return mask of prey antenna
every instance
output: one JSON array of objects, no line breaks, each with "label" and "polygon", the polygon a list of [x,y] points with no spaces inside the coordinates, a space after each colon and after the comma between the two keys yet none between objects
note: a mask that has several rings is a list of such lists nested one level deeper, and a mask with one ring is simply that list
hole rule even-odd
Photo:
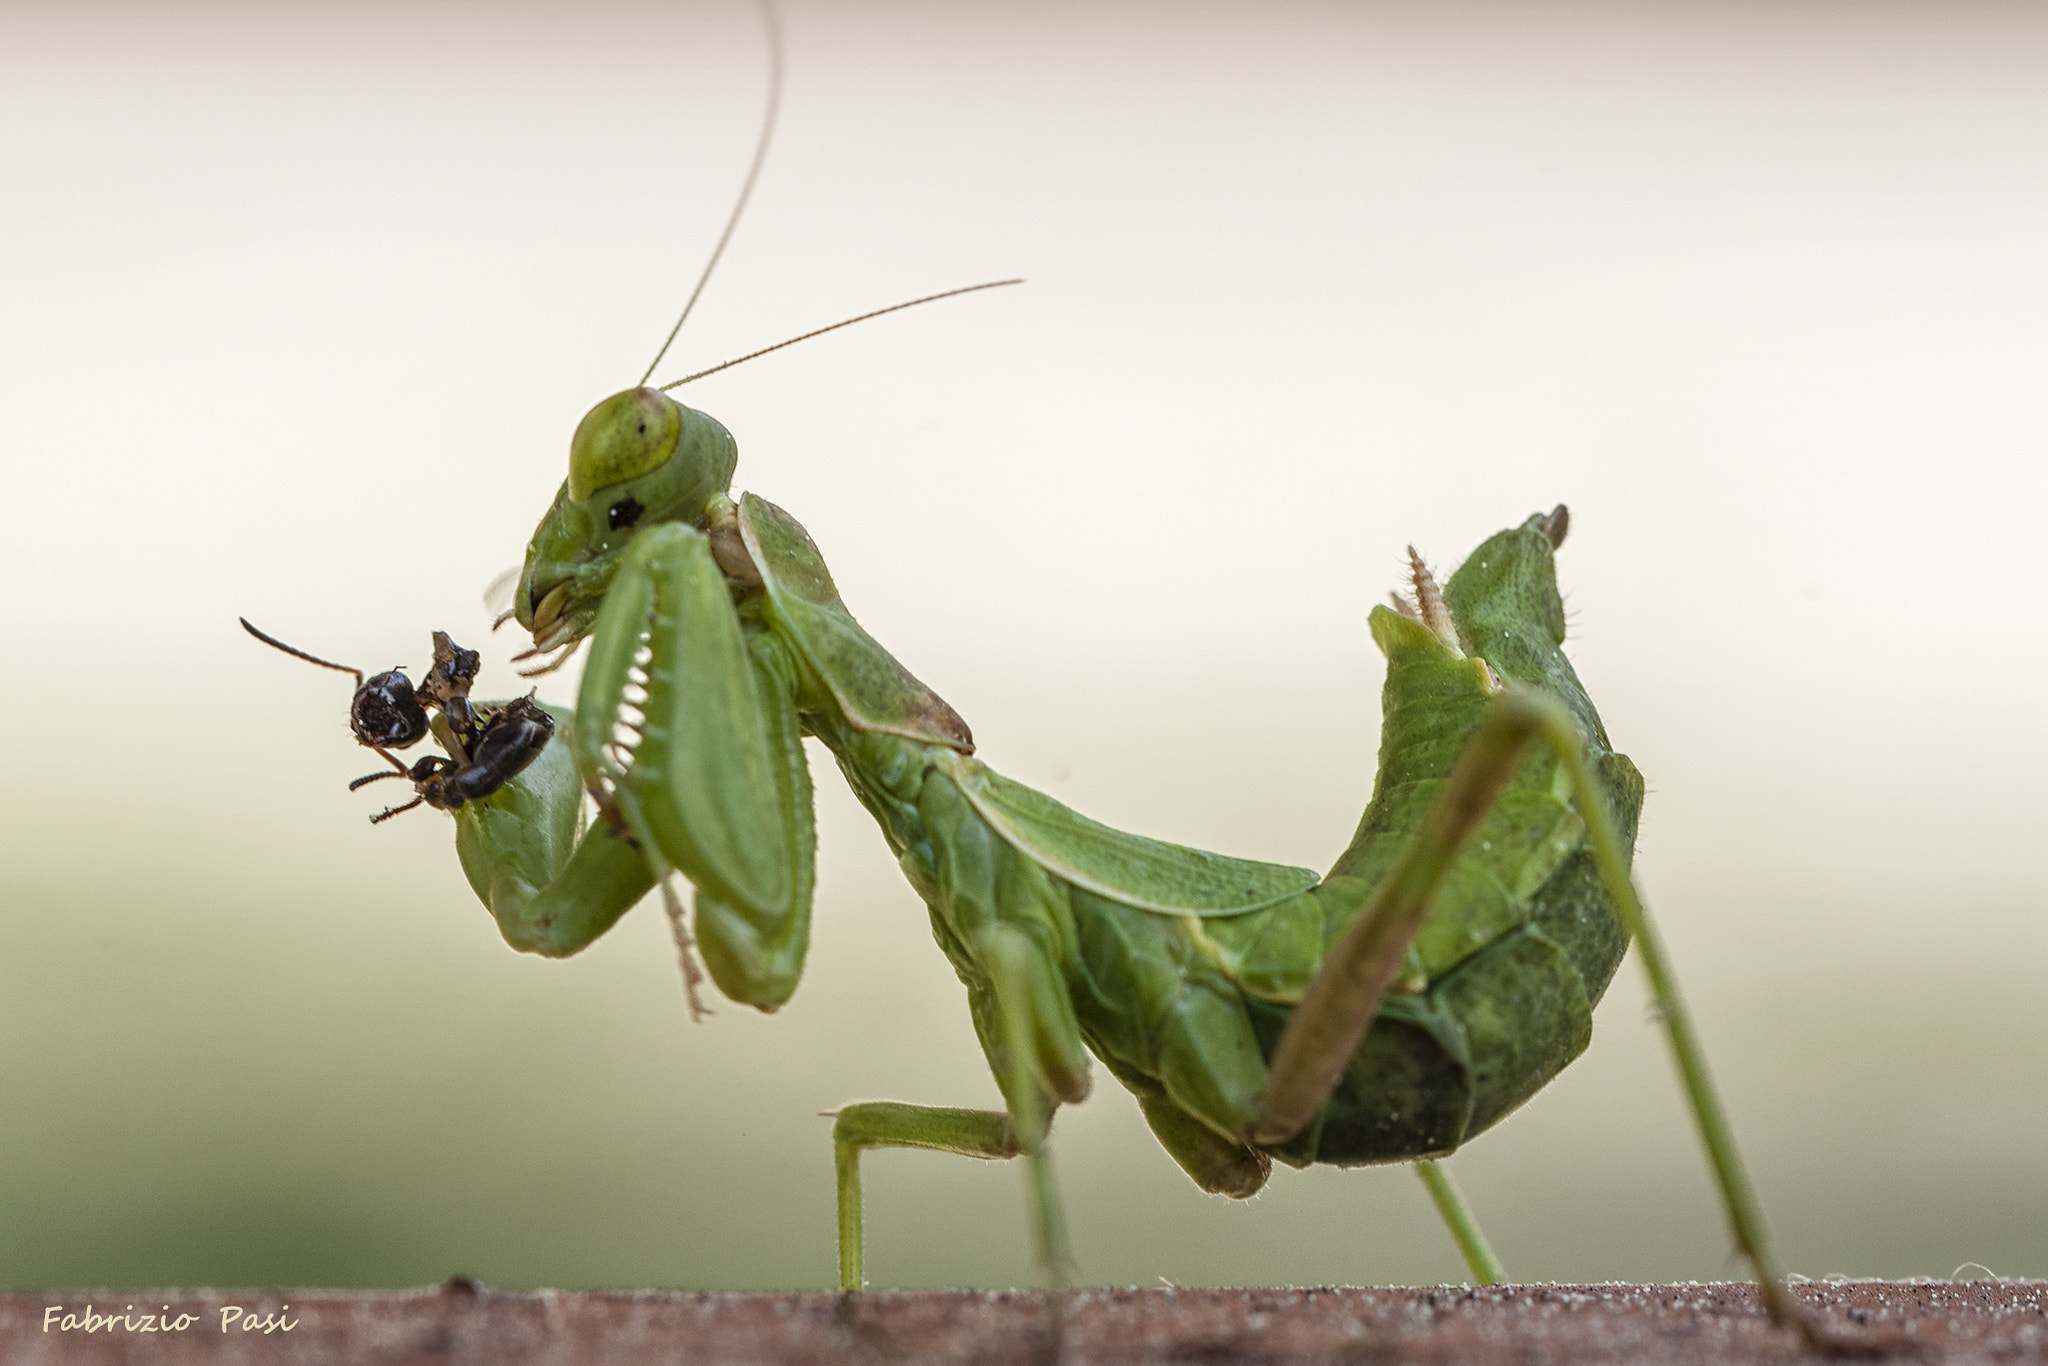
[{"label": "prey antenna", "polygon": [[764,114],[751,165],[719,239],[674,325],[635,387],[644,386],[669,349],[693,309],[732,236],[753,190],[773,137],[782,93],[784,60],[781,27],[773,0],[758,0],[767,33],[769,52],[769,86]]},{"label": "prey antenna", "polygon": [[953,289],[870,311],[808,332],[659,386],[660,390],[664,392],[811,338],[870,319],[923,304],[978,291],[1024,283],[1021,278],[1011,278]]},{"label": "prey antenna", "polygon": [[364,685],[364,675],[360,669],[319,658],[283,642],[261,631],[244,618],[237,618],[245,630],[257,639],[294,657],[316,665],[334,670],[353,674],[359,689]]}]

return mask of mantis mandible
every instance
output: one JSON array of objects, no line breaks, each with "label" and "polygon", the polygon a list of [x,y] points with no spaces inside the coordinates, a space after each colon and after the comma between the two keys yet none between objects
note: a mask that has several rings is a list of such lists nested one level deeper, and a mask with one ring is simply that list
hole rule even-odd
[{"label": "mantis mandible", "polygon": [[[1202,1189],[1242,1199],[1264,1186],[1272,1165],[1415,1163],[1477,1280],[1505,1277],[1440,1160],[1523,1103],[1588,1046],[1591,1010],[1633,942],[1645,968],[1733,1229],[1775,1321],[1835,1347],[1790,1296],[1663,947],[1628,875],[1643,780],[1613,745],[1566,656],[1554,558],[1570,526],[1563,506],[1495,534],[1442,582],[1415,556],[1406,598],[1372,610],[1367,625],[1388,662],[1378,776],[1355,837],[1325,872],[1225,857],[1107,828],[984,765],[964,720],[858,625],[811,538],[791,514],[756,494],[732,495],[738,447],[718,421],[643,379],[588,411],[571,437],[567,476],[529,540],[511,612],[551,669],[590,642],[574,716],[516,778],[454,812],[461,867],[512,948],[555,957],[580,952],[657,886],[676,932],[694,1007],[698,960],[725,997],[770,1013],[791,999],[804,967],[815,875],[811,782],[801,740],[819,738],[881,829],[957,974],[1005,1108],[983,1112],[874,1101],[843,1106],[834,1120],[841,1288],[863,1286],[861,1154],[888,1145],[1024,1162],[1035,1251],[1057,1300],[1070,1260],[1046,1141],[1056,1109],[1088,1095],[1092,1056],[1134,1094],[1159,1143]],[[693,915],[682,907],[675,876],[695,887]],[[601,817],[583,826],[586,793]]]}]

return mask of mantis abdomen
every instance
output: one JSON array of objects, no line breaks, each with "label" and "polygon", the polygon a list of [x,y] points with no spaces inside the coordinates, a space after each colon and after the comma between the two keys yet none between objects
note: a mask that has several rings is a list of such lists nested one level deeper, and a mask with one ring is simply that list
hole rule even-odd
[{"label": "mantis abdomen", "polygon": [[[1562,656],[1543,605],[1552,547],[1543,517],[1486,544],[1447,586],[1448,607],[1428,601],[1410,617],[1377,608],[1371,626],[1389,661],[1380,773],[1356,837],[1327,874],[1226,858],[1113,831],[995,773],[957,747],[854,725],[819,685],[805,722],[832,750],[929,908],[935,936],[967,988],[978,1036],[1006,1093],[1026,1074],[1052,1103],[1082,1099],[1090,1051],[1136,1094],[1158,1138],[1205,1189],[1246,1196],[1264,1184],[1269,1154],[1293,1165],[1393,1162],[1449,1153],[1522,1103],[1587,1046],[1591,1011],[1619,962],[1627,942],[1595,871],[1555,758],[1539,752],[1522,764],[1438,891],[1392,990],[1327,1103],[1294,1137],[1266,1147],[1246,1140],[1282,1029],[1334,943],[1399,856],[1502,677],[1537,683],[1562,696],[1587,734],[1589,756],[1631,844],[1643,786],[1632,765],[1614,753]],[[1021,991],[1030,1054],[1020,1072],[1009,1055],[997,991]],[[1026,972],[997,973],[981,949],[998,929],[1028,948]],[[1459,635],[1490,635],[1495,659],[1464,651]]]}]

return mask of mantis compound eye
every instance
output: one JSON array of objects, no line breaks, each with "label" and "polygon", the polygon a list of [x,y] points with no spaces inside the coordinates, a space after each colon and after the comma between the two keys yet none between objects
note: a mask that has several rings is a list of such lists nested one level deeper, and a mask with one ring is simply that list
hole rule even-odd
[{"label": "mantis compound eye", "polygon": [[613,395],[599,403],[581,420],[571,441],[569,496],[580,503],[594,492],[650,473],[668,461],[676,451],[681,429],[681,409],[676,403],[652,388],[638,388]]},{"label": "mantis compound eye", "polygon": [[629,528],[636,524],[646,509],[637,500],[629,496],[613,504],[608,511],[608,528],[614,530]]},{"label": "mantis compound eye", "polygon": [[403,749],[417,742],[427,734],[429,727],[427,715],[406,674],[394,670],[372,676],[357,690],[351,705],[351,726],[359,742],[373,748]]}]

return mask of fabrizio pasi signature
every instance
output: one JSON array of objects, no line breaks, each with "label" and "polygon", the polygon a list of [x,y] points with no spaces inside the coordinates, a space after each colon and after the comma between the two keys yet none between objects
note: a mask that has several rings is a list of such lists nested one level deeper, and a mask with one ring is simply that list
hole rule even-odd
[{"label": "fabrizio pasi signature", "polygon": [[[163,1304],[158,1312],[130,1303],[120,1312],[100,1312],[92,1302],[76,1309],[60,1303],[45,1306],[42,1325],[43,1332],[132,1333],[180,1332],[211,1327],[208,1315],[183,1312],[172,1314],[170,1304]],[[298,1320],[290,1317],[288,1303],[273,1311],[248,1310],[232,1304],[218,1307],[218,1332],[288,1332],[298,1326]]]}]

